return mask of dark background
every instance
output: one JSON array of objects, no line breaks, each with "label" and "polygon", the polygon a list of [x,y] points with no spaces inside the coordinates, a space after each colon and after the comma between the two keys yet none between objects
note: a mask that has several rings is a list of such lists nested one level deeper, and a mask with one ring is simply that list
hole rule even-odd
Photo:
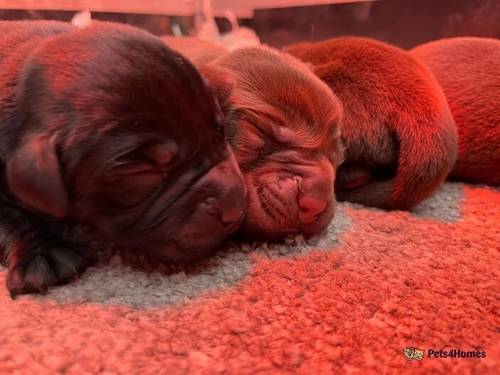
[{"label": "dark background", "polygon": [[500,38],[500,0],[379,0],[381,1],[340,4],[336,5],[256,11],[252,26],[265,43],[278,47],[300,41],[314,41],[342,35],[356,35],[370,37],[386,41],[404,48],[409,48],[427,41],[444,37],[457,36],[486,36]]},{"label": "dark background", "polygon": [[[386,41],[404,48],[408,48],[427,41],[444,37],[467,35],[474,36],[486,36],[500,38],[500,0],[382,0],[378,1],[277,9],[256,10],[254,19],[241,19],[240,24],[254,29],[264,43],[277,47],[301,41],[314,41],[342,35],[357,35],[370,37]],[[157,35],[170,34],[172,25],[177,23],[185,33],[193,27],[193,17],[181,17],[150,15],[107,13],[91,13],[94,19],[124,22],[143,28]],[[54,19],[70,21],[75,12],[1,10],[0,19]],[[217,22],[222,31],[226,31],[230,28],[227,21],[218,18]]]}]

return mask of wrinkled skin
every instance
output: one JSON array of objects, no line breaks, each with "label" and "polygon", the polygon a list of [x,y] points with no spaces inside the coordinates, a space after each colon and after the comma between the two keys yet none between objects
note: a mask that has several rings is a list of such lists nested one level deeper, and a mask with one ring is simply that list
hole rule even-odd
[{"label": "wrinkled skin", "polygon": [[333,187],[335,171],[342,158],[342,149],[339,138],[342,109],[339,102],[327,87],[312,73],[308,67],[292,57],[264,47],[240,48],[201,68],[202,72],[214,87],[225,114],[228,137],[245,179],[248,191],[248,206],[241,232],[254,238],[279,239],[288,234],[301,233],[311,235],[320,233],[333,218],[335,206]]},{"label": "wrinkled skin", "polygon": [[132,27],[97,22],[82,30],[58,22],[0,22],[0,124],[1,140],[0,155],[4,169],[4,182],[0,204],[0,258],[9,269],[7,285],[12,295],[29,292],[44,292],[48,286],[67,282],[83,271],[92,260],[91,252],[82,244],[76,244],[64,236],[64,227],[79,224],[89,227],[99,235],[116,244],[140,249],[157,258],[169,261],[192,260],[206,255],[216,249],[241,222],[246,202],[246,189],[233,153],[226,142],[221,112],[213,95],[197,71],[186,59],[169,49],[158,38]]}]

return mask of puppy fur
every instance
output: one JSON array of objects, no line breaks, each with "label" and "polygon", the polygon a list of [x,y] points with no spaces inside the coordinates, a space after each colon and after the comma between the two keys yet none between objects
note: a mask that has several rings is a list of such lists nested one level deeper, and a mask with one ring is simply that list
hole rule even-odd
[{"label": "puppy fur", "polygon": [[331,89],[343,103],[344,111],[342,138],[345,148],[345,162],[338,170],[335,188],[338,199],[352,201],[366,205],[389,209],[409,209],[430,195],[443,181],[452,168],[456,156],[457,138],[455,125],[442,90],[428,70],[405,51],[378,41],[355,37],[342,37],[315,43],[301,43],[284,49],[289,53],[314,66],[314,71]]},{"label": "puppy fur", "polygon": [[340,123],[342,111],[340,103],[325,84],[319,80],[307,66],[291,56],[266,47],[250,47],[234,50],[200,69],[214,88],[225,115],[225,125],[229,140],[245,179],[248,191],[248,205],[245,219],[240,233],[263,239],[278,239],[290,233],[304,233],[308,235],[319,233],[333,218],[335,202],[333,187],[334,171],[342,159],[342,150],[340,142]]},{"label": "puppy fur", "polygon": [[179,54],[167,48],[159,38],[135,28],[117,24],[96,22],[84,29],[77,29],[65,23],[44,22],[0,22],[0,156],[2,171],[2,184],[0,190],[0,261],[9,268],[7,284],[12,296],[22,293],[46,291],[48,286],[67,282],[82,272],[92,260],[91,252],[81,243],[76,243],[65,234],[75,225],[88,227],[100,236],[118,245],[137,248],[163,260],[181,260],[198,258],[217,248],[227,235],[235,230],[241,220],[246,203],[244,182],[231,150],[226,141],[220,113],[215,98],[194,66]]},{"label": "puppy fur", "polygon": [[457,126],[458,138],[458,153],[457,160],[450,177],[468,182],[500,185],[500,40],[496,39],[469,37],[462,37],[438,40],[418,46],[409,52],[417,58],[431,70],[444,91]]}]

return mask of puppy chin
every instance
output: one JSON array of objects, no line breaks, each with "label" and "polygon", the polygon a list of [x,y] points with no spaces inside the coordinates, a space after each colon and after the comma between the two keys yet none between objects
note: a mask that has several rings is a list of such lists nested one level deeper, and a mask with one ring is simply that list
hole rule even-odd
[{"label": "puppy chin", "polygon": [[333,209],[329,209],[329,213],[325,214],[314,223],[297,227],[289,226],[289,227],[277,225],[275,221],[267,218],[265,213],[255,214],[243,222],[240,232],[242,238],[249,240],[255,240],[275,242],[279,242],[289,235],[298,235],[300,234],[307,238],[322,234],[328,226],[333,217],[334,211]]},{"label": "puppy chin", "polygon": [[324,231],[331,221],[334,215],[335,207],[335,201],[333,198],[323,212],[319,214],[314,222],[306,224],[301,222],[298,216],[299,209],[295,207],[282,208],[277,210],[267,202],[263,202],[259,197],[254,186],[249,186],[249,204],[247,210],[247,214],[240,230],[241,235],[245,238],[269,241],[278,241],[289,235],[302,234],[307,237],[320,234]]},{"label": "puppy chin", "polygon": [[199,226],[187,226],[180,228],[176,235],[171,239],[162,238],[162,242],[156,242],[152,245],[147,247],[146,253],[153,258],[163,262],[174,263],[180,263],[197,261],[210,256],[214,254],[223,244],[228,234],[233,232],[240,223],[231,225],[230,227],[219,227],[211,223],[207,223],[206,227],[212,230],[200,232],[195,229]]},{"label": "puppy chin", "polygon": [[182,221],[174,224],[169,223],[166,228],[162,226],[158,227],[153,233],[147,234],[152,239],[148,241],[150,245],[144,247],[148,255],[163,262],[176,263],[192,262],[210,256],[219,249],[227,237],[231,234],[241,225],[243,219],[243,215],[237,220],[227,224],[223,223],[217,215],[215,216],[202,205],[199,205],[189,216]]}]

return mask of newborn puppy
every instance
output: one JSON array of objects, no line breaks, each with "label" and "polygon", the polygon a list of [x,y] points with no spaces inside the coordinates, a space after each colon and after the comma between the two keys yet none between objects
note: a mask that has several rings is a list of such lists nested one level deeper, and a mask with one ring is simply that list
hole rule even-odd
[{"label": "newborn puppy", "polygon": [[500,185],[500,179],[500,40],[495,39],[468,37],[437,40],[414,48],[410,53],[426,65],[432,72],[443,89],[457,126],[458,138],[458,154],[455,166],[450,177],[470,182]]},{"label": "newborn puppy", "polygon": [[29,292],[44,292],[48,286],[67,282],[81,272],[91,261],[90,251],[64,236],[62,228],[76,223],[89,227],[105,238],[119,245],[138,248],[159,259],[177,261],[198,258],[215,249],[239,225],[246,203],[244,182],[225,138],[216,101],[196,69],[182,56],[166,47],[159,38],[129,26],[97,22],[84,29],[76,29],[65,23],[49,22],[0,22],[0,153],[3,181],[0,200],[0,258],[8,268],[7,285],[12,295]]},{"label": "newborn puppy", "polygon": [[403,50],[374,40],[352,37],[343,37],[316,43],[303,43],[286,48],[287,52],[313,65],[315,72],[341,100],[344,110],[342,129],[342,139],[345,149],[345,162],[337,171],[335,187],[337,198],[386,209],[409,209],[430,195],[443,181],[451,169],[455,160],[457,143],[455,125],[441,89],[428,70]]},{"label": "newborn puppy", "polygon": [[334,172],[342,157],[339,141],[339,123],[341,116],[341,106],[327,86],[317,78],[307,66],[290,56],[268,48],[260,47],[248,47],[231,52],[203,67],[202,72],[215,89],[224,112],[228,138],[245,179],[249,196],[246,217],[242,226],[242,233],[261,239],[278,239],[287,234],[301,232],[309,235],[318,233],[331,221],[334,211],[334,196],[333,192]]}]

